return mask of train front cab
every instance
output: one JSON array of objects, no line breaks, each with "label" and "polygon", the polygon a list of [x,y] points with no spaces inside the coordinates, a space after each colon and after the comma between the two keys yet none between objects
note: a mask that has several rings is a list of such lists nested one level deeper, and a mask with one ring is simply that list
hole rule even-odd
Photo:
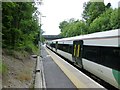
[{"label": "train front cab", "polygon": [[81,69],[82,67],[82,55],[83,41],[81,40],[76,40],[78,41],[73,41],[73,49],[72,58],[76,65],[77,64]]}]

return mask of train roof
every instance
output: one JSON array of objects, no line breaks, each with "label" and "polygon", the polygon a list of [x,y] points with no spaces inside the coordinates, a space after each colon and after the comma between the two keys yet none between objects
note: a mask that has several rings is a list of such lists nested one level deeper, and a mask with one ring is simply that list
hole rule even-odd
[{"label": "train roof", "polygon": [[65,38],[53,40],[51,41],[63,41],[76,40],[80,40],[91,39],[95,39],[99,38],[97,39],[102,38],[116,37],[120,37],[120,29],[116,29],[114,30],[105,31],[101,32],[98,32],[90,34],[77,36],[73,37]]}]

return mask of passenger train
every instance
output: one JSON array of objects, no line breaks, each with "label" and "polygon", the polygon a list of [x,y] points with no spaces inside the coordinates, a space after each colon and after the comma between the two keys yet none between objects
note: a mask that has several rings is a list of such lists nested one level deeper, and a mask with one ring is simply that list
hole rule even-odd
[{"label": "passenger train", "polygon": [[51,49],[55,52],[59,54],[72,62],[76,64],[81,68],[86,70],[98,77],[106,82],[119,89],[120,89],[120,29],[115,29],[117,30],[113,30],[100,32],[84,35],[73,37],[60,39],[49,41],[47,42],[46,46],[50,49]]}]

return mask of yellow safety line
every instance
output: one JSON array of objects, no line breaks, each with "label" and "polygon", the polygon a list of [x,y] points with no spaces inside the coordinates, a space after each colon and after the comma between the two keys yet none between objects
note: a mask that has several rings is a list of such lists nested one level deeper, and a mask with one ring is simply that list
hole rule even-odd
[{"label": "yellow safety line", "polygon": [[66,75],[73,83],[78,89],[83,88],[87,88],[85,84],[84,84],[75,76],[73,72],[72,72],[68,69],[59,61],[57,56],[53,53],[51,53],[51,51],[45,48],[49,55],[51,55],[52,58],[55,62],[61,69]]}]

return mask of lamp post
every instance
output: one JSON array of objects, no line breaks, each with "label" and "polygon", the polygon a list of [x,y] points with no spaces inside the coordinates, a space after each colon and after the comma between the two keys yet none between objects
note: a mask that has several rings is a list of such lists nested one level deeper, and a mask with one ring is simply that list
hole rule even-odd
[{"label": "lamp post", "polygon": [[47,16],[42,16],[40,13],[40,27],[39,36],[40,34],[39,39],[40,37],[39,42],[39,52],[40,50],[39,54],[41,57],[41,50],[42,38],[42,34],[41,29],[42,31],[41,27],[42,25],[41,20],[42,22],[42,17],[46,17]]},{"label": "lamp post", "polygon": [[[36,13],[36,14],[38,17],[39,26],[40,26],[39,32],[39,36],[38,45],[39,51],[38,55],[41,56],[41,35],[42,37],[41,28],[42,24],[41,23],[41,19],[42,17],[46,17],[47,16],[42,16],[41,11],[37,10]],[[40,5],[44,4],[42,2],[42,0],[38,1],[39,0],[36,0],[36,6],[39,7],[39,5]]]}]

